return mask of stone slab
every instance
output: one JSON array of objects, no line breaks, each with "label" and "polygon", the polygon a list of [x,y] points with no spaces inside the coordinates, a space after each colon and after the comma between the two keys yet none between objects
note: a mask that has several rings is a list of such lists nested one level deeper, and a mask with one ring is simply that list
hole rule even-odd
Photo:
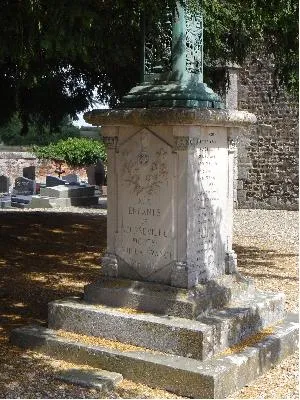
[{"label": "stone slab", "polygon": [[78,369],[73,369],[62,371],[55,375],[56,378],[63,381],[78,385],[85,387],[91,387],[99,389],[103,391],[111,390],[119,383],[123,380],[123,376],[121,374],[113,372],[102,370]]},{"label": "stone slab", "polygon": [[0,198],[0,208],[5,209],[12,208],[11,204],[11,200],[1,200]]},{"label": "stone slab", "polygon": [[56,208],[60,207],[81,206],[87,206],[98,205],[98,196],[79,197],[67,198],[52,198],[44,196],[33,196],[30,204],[28,204],[27,208]]},{"label": "stone slab", "polygon": [[295,352],[298,348],[298,314],[289,314],[285,321],[275,327],[273,333],[250,347],[245,347],[242,351],[217,357],[210,360],[200,361],[178,356],[144,351],[123,351],[106,347],[90,345],[60,337],[52,330],[35,326],[18,328],[12,331],[11,342],[23,348],[28,348],[45,353],[50,356],[66,360],[74,363],[90,365],[121,373],[124,377],[157,388],[161,388],[185,396],[196,398],[224,398],[235,392],[252,381],[289,355]]},{"label": "stone slab", "polygon": [[88,186],[66,185],[62,185],[60,186],[49,187],[41,188],[40,191],[40,195],[43,196],[57,198],[72,198],[94,196],[95,188],[94,186]]},{"label": "stone slab", "polygon": [[79,176],[75,174],[67,174],[69,175],[62,176],[62,179],[70,184],[77,183],[79,183]]},{"label": "stone slab", "polygon": [[32,198],[32,196],[31,195],[25,196],[27,195],[21,196],[23,195],[15,195],[11,197],[11,201],[12,203],[16,203],[29,204]]},{"label": "stone slab", "polygon": [[48,326],[53,329],[60,329],[90,336],[102,337],[127,343],[147,348],[202,360],[209,358],[228,347],[238,343],[258,331],[284,318],[283,303],[283,297],[279,294],[265,294],[258,293],[247,302],[241,302],[238,307],[226,308],[221,311],[209,314],[198,321],[175,317],[155,315],[147,313],[136,313],[130,310],[115,309],[110,307],[92,305],[75,298],[70,298],[49,303]]},{"label": "stone slab", "polygon": [[13,208],[17,208],[24,209],[28,208],[28,204],[22,203],[12,202],[11,205]]},{"label": "stone slab", "polygon": [[214,309],[220,309],[228,305],[232,298],[238,299],[240,296],[244,297],[254,293],[254,287],[253,282],[245,279],[236,275],[224,275],[224,276],[208,283],[191,289],[176,288],[166,285],[123,279],[117,279],[103,278],[97,282],[85,286],[84,291],[84,300],[91,303],[96,303],[114,307],[122,307],[134,308],[141,311],[162,314],[166,314],[184,318],[193,319]]},{"label": "stone slab", "polygon": [[55,187],[59,185],[65,185],[66,183],[66,181],[60,178],[54,176],[48,175],[46,177],[46,186],[49,187]]}]

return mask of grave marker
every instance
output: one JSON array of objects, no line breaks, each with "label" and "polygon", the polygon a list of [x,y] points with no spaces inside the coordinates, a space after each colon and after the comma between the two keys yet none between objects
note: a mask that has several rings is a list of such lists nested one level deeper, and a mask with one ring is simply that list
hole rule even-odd
[{"label": "grave marker", "polygon": [[30,166],[28,167],[24,167],[23,170],[23,177],[33,180],[35,180],[35,166]]},{"label": "grave marker", "polygon": [[9,191],[9,178],[7,176],[1,175],[0,176],[0,193],[8,193]]},{"label": "grave marker", "polygon": [[61,179],[65,181],[70,184],[77,183],[79,183],[79,179],[78,175],[74,174],[70,174],[63,176]]},{"label": "grave marker", "polygon": [[46,187],[52,187],[62,185],[66,185],[66,181],[60,178],[54,176],[48,175],[46,177]]},{"label": "grave marker", "polygon": [[15,184],[13,190],[13,194],[16,195],[31,195],[35,193],[35,181],[27,178],[21,177],[19,177],[15,179]]}]

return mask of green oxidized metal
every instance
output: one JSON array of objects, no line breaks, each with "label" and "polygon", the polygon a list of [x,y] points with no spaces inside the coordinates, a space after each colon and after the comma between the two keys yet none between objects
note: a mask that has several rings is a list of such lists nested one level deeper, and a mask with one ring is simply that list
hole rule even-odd
[{"label": "green oxidized metal", "polygon": [[198,108],[225,108],[219,96],[203,82],[203,20],[201,14],[191,14],[178,1],[176,9],[173,13],[167,11],[160,21],[155,21],[147,25],[147,17],[143,24],[142,74],[142,83],[132,88],[128,94],[123,97],[119,108],[179,107]]}]

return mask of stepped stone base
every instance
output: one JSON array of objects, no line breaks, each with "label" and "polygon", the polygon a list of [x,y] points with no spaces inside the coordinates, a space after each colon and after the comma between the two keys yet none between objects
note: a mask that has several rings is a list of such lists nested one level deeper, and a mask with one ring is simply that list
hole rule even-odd
[{"label": "stepped stone base", "polygon": [[122,374],[126,378],[157,388],[162,388],[184,396],[199,398],[223,398],[238,390],[297,349],[298,332],[297,315],[284,315],[284,295],[257,291],[251,282],[236,274],[223,277],[192,289],[181,289],[159,284],[118,279],[104,278],[97,283],[86,286],[83,298],[69,298],[49,303],[49,328],[33,327],[17,328],[12,333],[11,342],[19,346],[43,352],[49,355],[79,364],[84,364]]},{"label": "stepped stone base", "polygon": [[200,317],[194,320],[166,315],[161,315],[139,312],[125,308],[117,309],[105,306],[91,305],[77,298],[56,301],[49,304],[48,324],[50,328],[63,330],[96,337],[101,337],[165,352],[202,360],[209,358],[230,346],[238,343],[253,334],[271,325],[284,318],[283,301],[282,294],[261,293],[257,292],[248,299],[240,302],[238,306],[227,307],[220,311],[211,312],[205,317]]},{"label": "stepped stone base", "polygon": [[284,321],[273,328],[273,332],[256,343],[241,350],[228,355],[219,355],[205,361],[201,361],[180,356],[148,351],[141,349],[137,351],[124,351],[99,345],[89,344],[60,336],[56,331],[50,329],[38,327],[28,327],[18,328],[13,331],[11,338],[11,342],[23,348],[28,348],[45,353],[50,356],[81,364],[87,364],[91,366],[121,373],[124,377],[137,382],[141,382],[155,388],[161,388],[185,396],[197,398],[224,398],[251,382],[283,359],[297,350],[298,332],[296,315],[289,315]]}]

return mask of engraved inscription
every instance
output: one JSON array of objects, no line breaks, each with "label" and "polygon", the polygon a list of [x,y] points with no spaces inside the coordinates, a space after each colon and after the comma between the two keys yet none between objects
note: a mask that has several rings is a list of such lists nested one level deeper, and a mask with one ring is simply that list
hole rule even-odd
[{"label": "engraved inscription", "polygon": [[121,146],[118,156],[118,167],[120,171],[118,182],[119,199],[118,204],[118,216],[117,253],[119,257],[136,270],[141,277],[148,277],[168,264],[173,260],[172,239],[172,209],[169,202],[172,197],[171,174],[171,166],[172,158],[171,148],[151,132],[145,129],[134,136],[127,142]]},{"label": "engraved inscription", "polygon": [[199,281],[212,278],[219,275],[224,266],[224,261],[225,223],[225,219],[227,199],[227,160],[228,154],[224,137],[215,137],[214,135],[202,133],[200,138],[192,138],[193,148],[189,150],[189,160],[190,178],[188,194],[188,204],[190,212],[188,223],[188,258],[190,263],[196,266],[199,274]]},{"label": "engraved inscription", "polygon": [[178,151],[183,150],[201,148],[201,146],[207,146],[212,144],[216,142],[215,141],[214,137],[215,135],[212,131],[208,136],[204,137],[203,136],[199,137],[195,137],[177,136],[175,138],[175,144],[174,149]]}]

